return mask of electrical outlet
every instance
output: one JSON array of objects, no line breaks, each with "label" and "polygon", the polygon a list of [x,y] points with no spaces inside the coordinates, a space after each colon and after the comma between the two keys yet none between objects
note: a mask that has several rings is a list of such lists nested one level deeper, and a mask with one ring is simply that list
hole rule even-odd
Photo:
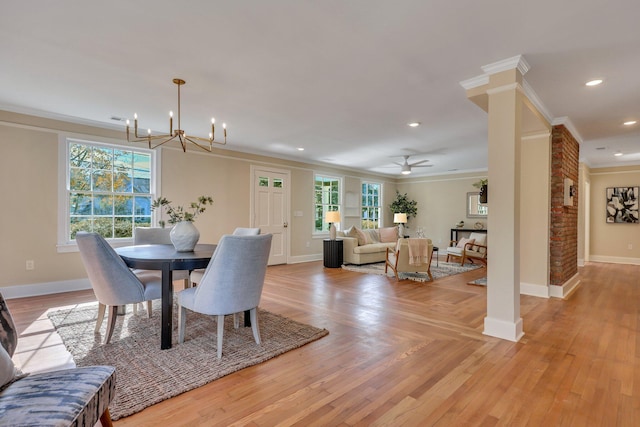
[{"label": "electrical outlet", "polygon": [[633,246],[630,242],[628,245],[628,249],[631,250],[633,249]]},{"label": "electrical outlet", "polygon": [[30,271],[31,270],[35,270],[35,264],[34,260],[26,260],[26,270]]}]

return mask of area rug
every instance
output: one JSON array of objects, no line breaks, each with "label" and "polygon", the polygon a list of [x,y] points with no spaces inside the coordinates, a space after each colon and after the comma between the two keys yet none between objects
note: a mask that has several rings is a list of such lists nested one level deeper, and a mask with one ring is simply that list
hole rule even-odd
[{"label": "area rug", "polygon": [[[452,275],[470,271],[480,267],[479,265],[469,264],[462,266],[458,263],[439,262],[437,266],[433,264],[431,266],[431,272],[434,280]],[[385,274],[385,262],[377,263],[359,265],[348,264],[341,267],[346,270],[364,273],[383,275]],[[426,282],[430,280],[426,273],[399,273],[399,279],[407,279],[420,282]],[[394,272],[389,268],[387,275],[390,277],[395,277]]]},{"label": "area rug", "polygon": [[484,277],[468,282],[468,285],[484,286],[487,286],[487,278],[485,277]]},{"label": "area rug", "polygon": [[131,314],[132,306],[128,306],[127,314],[118,318],[111,343],[107,345],[101,344],[106,326],[106,318],[100,333],[94,333],[97,310],[97,303],[48,313],[50,319],[78,366],[111,365],[116,367],[116,395],[109,407],[112,419],[116,420],[138,412],[147,407],[249,366],[255,365],[327,335],[328,330],[312,327],[264,310],[259,311],[262,346],[255,343],[250,326],[233,329],[233,316],[226,316],[222,360],[216,357],[216,323],[215,318],[188,311],[185,342],[177,345],[177,310],[174,308],[173,331],[173,348],[160,351],[160,301],[154,301],[153,318],[147,319],[146,310],[139,310],[137,315]]}]

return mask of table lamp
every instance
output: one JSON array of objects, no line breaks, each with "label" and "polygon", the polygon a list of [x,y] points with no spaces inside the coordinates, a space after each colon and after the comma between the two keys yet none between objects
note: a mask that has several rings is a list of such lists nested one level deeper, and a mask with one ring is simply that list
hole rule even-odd
[{"label": "table lamp", "polygon": [[394,220],[393,218],[394,223],[398,224],[398,234],[400,238],[404,238],[404,224],[407,223],[407,214],[405,213],[394,213]]},{"label": "table lamp", "polygon": [[330,225],[329,229],[330,235],[330,240],[336,240],[336,229],[334,224],[338,222],[340,222],[340,215],[339,211],[328,211],[325,215],[325,222],[329,223]]}]

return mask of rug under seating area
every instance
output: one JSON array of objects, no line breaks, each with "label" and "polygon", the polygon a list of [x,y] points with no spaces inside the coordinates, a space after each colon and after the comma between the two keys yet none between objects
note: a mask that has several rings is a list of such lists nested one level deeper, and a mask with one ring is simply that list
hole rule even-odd
[{"label": "rug under seating area", "polygon": [[259,316],[262,346],[255,343],[250,326],[233,329],[233,316],[226,316],[222,360],[216,358],[216,318],[188,311],[185,341],[182,345],[177,343],[177,310],[174,308],[173,329],[173,348],[160,351],[160,301],[154,301],[153,317],[148,319],[145,310],[139,310],[136,315],[132,315],[132,305],[127,306],[127,315],[119,316],[110,344],[102,345],[107,319],[103,322],[101,333],[94,333],[98,307],[98,302],[47,313],[68,350],[72,355],[77,366],[106,365],[116,366],[116,395],[109,408],[112,419],[116,420],[138,412],[149,406],[198,387],[239,370],[262,362],[321,338],[329,333],[326,329],[316,328],[264,310],[259,310]]},{"label": "rug under seating area", "polygon": [[[458,263],[441,262],[431,264],[431,272],[434,280],[452,275],[458,274],[479,268],[481,266],[474,264],[466,264],[462,266]],[[379,263],[365,264],[361,265],[347,264],[342,266],[343,269],[362,273],[384,275],[385,265],[384,261]],[[402,272],[398,274],[400,279],[406,279],[421,282],[431,281],[426,273],[406,273]],[[387,276],[391,277],[395,277],[392,270],[388,268]]]}]

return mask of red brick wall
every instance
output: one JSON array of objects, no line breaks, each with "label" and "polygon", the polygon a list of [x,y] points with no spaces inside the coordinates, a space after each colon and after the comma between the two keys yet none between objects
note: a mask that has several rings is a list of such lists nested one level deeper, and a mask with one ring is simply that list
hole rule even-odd
[{"label": "red brick wall", "polygon": [[[550,284],[561,286],[577,273],[578,202],[579,144],[564,125],[555,125],[552,131],[551,201],[550,260]],[[573,180],[575,191],[575,195],[573,199],[573,206],[564,206],[564,177]]]}]

